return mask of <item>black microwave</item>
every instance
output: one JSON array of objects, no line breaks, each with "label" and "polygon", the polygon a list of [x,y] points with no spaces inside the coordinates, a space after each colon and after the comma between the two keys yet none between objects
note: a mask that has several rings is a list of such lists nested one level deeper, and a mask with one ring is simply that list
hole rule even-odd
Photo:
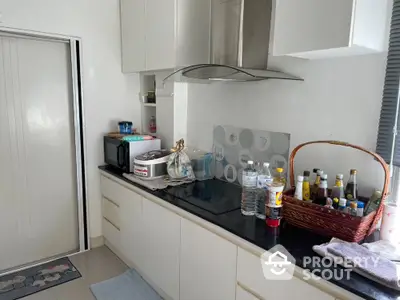
[{"label": "black microwave", "polygon": [[159,139],[146,140],[132,141],[124,141],[119,138],[104,136],[103,140],[104,142],[104,161],[105,163],[118,168],[127,173],[133,173],[134,169],[134,158],[139,155],[149,151],[161,149],[161,140]]}]

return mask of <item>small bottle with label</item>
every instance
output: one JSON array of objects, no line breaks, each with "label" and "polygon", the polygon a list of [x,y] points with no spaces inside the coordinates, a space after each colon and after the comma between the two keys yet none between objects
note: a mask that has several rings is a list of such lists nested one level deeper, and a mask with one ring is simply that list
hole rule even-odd
[{"label": "small bottle with label", "polygon": [[344,198],[345,196],[344,192],[343,179],[343,174],[338,174],[337,173],[334,187],[332,188],[331,197],[332,198]]},{"label": "small bottle with label", "polygon": [[294,197],[299,200],[303,200],[303,183],[304,177],[300,175],[297,178],[297,180],[295,192]]},{"label": "small bottle with label", "polygon": [[315,201],[318,193],[319,185],[320,184],[321,176],[323,173],[323,171],[319,169],[314,169],[313,172],[316,173],[316,178],[314,183],[312,187],[311,188],[311,200]]},{"label": "small bottle with label", "polygon": [[357,204],[357,216],[362,217],[363,217],[364,213],[364,203],[362,201],[358,201]]},{"label": "small bottle with label", "polygon": [[333,200],[331,198],[327,198],[326,200],[326,204],[325,207],[332,209],[334,208],[333,205]]},{"label": "small bottle with label", "polygon": [[338,198],[334,198],[333,200],[333,204],[332,204],[334,209],[338,209],[339,205],[339,199]]},{"label": "small bottle with label", "polygon": [[303,200],[306,201],[310,201],[310,184],[309,180],[310,172],[308,171],[304,171],[303,176],[304,177],[303,182]]},{"label": "small bottle with label", "polygon": [[349,214],[353,216],[357,216],[357,203],[358,202],[354,201],[350,203]]},{"label": "small bottle with label", "polygon": [[346,205],[347,199],[343,198],[342,197],[339,201],[339,203],[338,210],[342,212],[345,212],[346,208]]},{"label": "small bottle with label", "polygon": [[313,202],[320,205],[324,205],[326,204],[326,200],[328,196],[328,191],[327,178],[327,174],[322,174],[321,177],[319,188],[317,194],[316,200]]},{"label": "small bottle with label", "polygon": [[346,186],[345,193],[345,197],[349,200],[353,200],[357,199],[358,194],[357,181],[357,170],[353,169],[350,172],[350,177]]}]

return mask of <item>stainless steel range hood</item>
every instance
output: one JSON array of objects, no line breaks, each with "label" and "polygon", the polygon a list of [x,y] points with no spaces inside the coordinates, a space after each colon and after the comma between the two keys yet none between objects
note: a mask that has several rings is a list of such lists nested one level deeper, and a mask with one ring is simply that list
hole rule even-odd
[{"label": "stainless steel range hood", "polygon": [[267,69],[270,34],[272,6],[272,0],[211,0],[210,47],[210,64],[200,64],[188,66],[180,69],[169,75],[165,80],[169,78],[173,78],[178,81],[198,82],[209,81],[256,81],[270,79],[302,80],[300,78],[277,71]]}]

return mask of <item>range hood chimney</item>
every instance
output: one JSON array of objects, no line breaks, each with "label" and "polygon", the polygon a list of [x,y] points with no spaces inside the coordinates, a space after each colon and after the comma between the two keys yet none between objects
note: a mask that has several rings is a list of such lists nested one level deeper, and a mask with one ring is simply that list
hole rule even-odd
[{"label": "range hood chimney", "polygon": [[169,75],[165,80],[171,77],[179,80],[199,82],[204,81],[255,81],[271,79],[303,80],[294,76],[282,73],[277,71],[267,70],[269,46],[272,8],[272,0],[211,0],[210,49],[210,64],[198,64],[182,68]]}]

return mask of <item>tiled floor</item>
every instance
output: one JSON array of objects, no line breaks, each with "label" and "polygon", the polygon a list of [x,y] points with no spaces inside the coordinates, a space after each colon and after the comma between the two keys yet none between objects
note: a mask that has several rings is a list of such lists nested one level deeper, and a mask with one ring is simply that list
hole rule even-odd
[{"label": "tiled floor", "polygon": [[95,299],[90,290],[89,286],[94,283],[100,282],[120,274],[127,270],[128,268],[120,259],[107,248],[103,246],[81,254],[70,257],[71,261],[80,272],[83,277],[72,281],[26,297],[22,300],[67,300],[71,299],[78,300],[91,300]]}]

